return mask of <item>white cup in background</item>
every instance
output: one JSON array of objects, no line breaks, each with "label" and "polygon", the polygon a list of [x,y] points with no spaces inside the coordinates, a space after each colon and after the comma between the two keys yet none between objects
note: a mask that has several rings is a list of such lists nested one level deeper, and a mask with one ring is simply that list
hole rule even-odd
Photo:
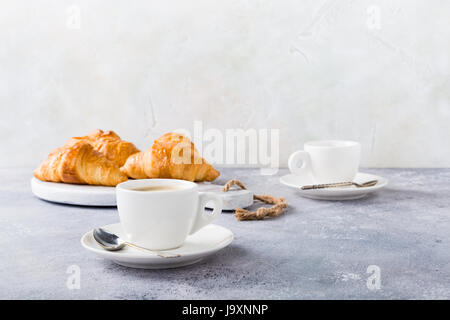
[{"label": "white cup in background", "polygon": [[290,157],[288,161],[288,166],[292,174],[299,175],[307,175],[313,178],[315,183],[319,184],[341,182],[352,181],[358,171],[360,160],[361,147],[359,142],[338,140],[323,140],[321,141],[312,141],[304,144],[304,150],[294,152]]},{"label": "white cup in background", "polygon": [[[184,242],[187,236],[194,233],[210,223],[218,217],[222,210],[223,205],[221,197],[211,193],[199,193],[197,185],[192,182],[173,179],[144,179],[140,180],[130,180],[119,184],[116,188],[117,204],[120,220],[128,241],[136,245],[153,250],[166,250],[180,247]],[[214,202],[214,210],[210,212],[203,210],[207,202]],[[138,191],[137,189],[148,187],[162,187],[161,190],[151,191]]]}]

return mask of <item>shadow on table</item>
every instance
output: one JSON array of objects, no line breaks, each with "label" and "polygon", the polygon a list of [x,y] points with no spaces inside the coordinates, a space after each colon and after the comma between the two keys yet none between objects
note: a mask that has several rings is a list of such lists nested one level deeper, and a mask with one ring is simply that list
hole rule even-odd
[{"label": "shadow on table", "polygon": [[391,188],[387,187],[382,190],[372,193],[368,194],[364,197],[359,199],[338,201],[332,200],[317,200],[331,203],[335,202],[343,204],[352,204],[350,205],[360,204],[364,205],[366,204],[379,203],[389,201],[389,202],[394,201],[399,202],[404,201],[408,201],[420,199],[432,199],[440,196],[437,192],[426,191],[404,188],[405,189],[395,188]]},{"label": "shadow on table", "polygon": [[204,270],[209,270],[217,268],[222,269],[230,268],[234,265],[242,262],[248,254],[249,250],[238,245],[231,245],[212,255],[207,257],[199,262],[191,265],[176,268],[162,269],[139,269],[122,266],[106,259],[102,259],[102,264],[104,265],[105,269],[111,272],[117,272],[122,273],[130,277],[141,278],[144,276],[157,277],[159,280],[161,276],[178,276],[189,273],[192,277],[194,274],[192,272],[203,274]]}]

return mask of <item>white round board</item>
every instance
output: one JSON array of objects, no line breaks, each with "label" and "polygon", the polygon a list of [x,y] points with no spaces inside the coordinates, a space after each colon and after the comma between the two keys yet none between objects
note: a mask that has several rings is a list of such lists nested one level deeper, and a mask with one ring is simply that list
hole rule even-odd
[{"label": "white round board", "polygon": [[[53,202],[67,204],[87,206],[116,206],[116,200],[115,187],[83,185],[49,182],[39,180],[33,177],[31,180],[31,188],[34,195],[41,199]],[[222,192],[223,186],[210,183],[198,183],[200,192],[213,192],[222,197],[224,205],[223,210],[233,210],[237,208],[244,208],[250,206],[253,202],[253,193],[247,190],[236,189],[232,188],[227,192]]]},{"label": "white round board", "polygon": [[76,205],[91,206],[116,206],[116,202],[115,187],[83,185],[60,183],[42,181],[33,177],[31,180],[31,188],[34,195],[41,199],[53,202]]}]

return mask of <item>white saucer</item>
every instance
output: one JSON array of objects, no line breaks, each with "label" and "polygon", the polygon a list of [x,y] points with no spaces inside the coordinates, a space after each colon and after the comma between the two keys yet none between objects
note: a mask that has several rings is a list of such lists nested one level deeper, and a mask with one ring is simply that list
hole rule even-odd
[{"label": "white saucer", "polygon": [[285,185],[294,188],[299,192],[301,196],[308,198],[322,200],[349,200],[358,199],[363,197],[386,186],[388,182],[386,178],[366,173],[358,173],[353,181],[357,183],[361,183],[373,180],[378,180],[378,182],[375,186],[362,188],[352,187],[344,187],[320,189],[308,190],[302,190],[301,186],[316,184],[314,180],[309,175],[299,175],[289,174],[281,177],[280,182]]},{"label": "white saucer", "polygon": [[[93,237],[92,230],[87,233],[82,237],[81,242],[84,248],[102,257],[112,261],[120,265],[134,268],[149,269],[161,269],[181,267],[196,263],[229,245],[233,239],[233,234],[229,229],[211,223],[194,234],[187,237],[186,241],[181,247],[172,250],[162,251],[170,255],[179,255],[174,257],[163,257],[132,248],[128,247],[118,251],[108,251],[104,249],[97,243]],[[120,223],[100,227],[117,235],[123,237],[123,231]]]},{"label": "white saucer", "polygon": [[[53,202],[60,203],[87,206],[116,206],[116,198],[115,187],[70,184],[63,183],[47,182],[39,180],[33,177],[31,180],[31,186],[33,194],[42,199]],[[222,197],[223,201],[223,210],[233,210],[237,208],[245,208],[253,204],[253,193],[248,190],[236,189],[232,188],[227,192],[222,192],[223,185],[209,183],[198,183],[199,192],[212,192]]]}]

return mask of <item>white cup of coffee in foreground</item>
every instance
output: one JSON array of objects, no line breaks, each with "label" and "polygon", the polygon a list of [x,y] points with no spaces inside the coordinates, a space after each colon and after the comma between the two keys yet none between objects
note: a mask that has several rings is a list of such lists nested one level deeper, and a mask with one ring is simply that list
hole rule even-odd
[{"label": "white cup of coffee in foreground", "polygon": [[[222,211],[223,203],[220,197],[211,193],[199,193],[197,185],[192,182],[173,179],[143,179],[141,180],[130,180],[119,184],[116,188],[117,205],[121,224],[128,241],[136,245],[153,250],[166,250],[180,247],[184,242],[187,236],[196,232],[216,219]],[[204,210],[205,204],[211,201],[214,205],[214,210],[210,212]]]},{"label": "white cup of coffee in foreground", "polygon": [[352,181],[358,171],[360,160],[361,147],[359,142],[338,140],[323,140],[321,141],[312,141],[304,144],[304,150],[298,151],[292,154],[288,161],[288,166],[292,174],[299,175],[306,175],[312,178],[316,183],[320,184],[342,182]]}]

